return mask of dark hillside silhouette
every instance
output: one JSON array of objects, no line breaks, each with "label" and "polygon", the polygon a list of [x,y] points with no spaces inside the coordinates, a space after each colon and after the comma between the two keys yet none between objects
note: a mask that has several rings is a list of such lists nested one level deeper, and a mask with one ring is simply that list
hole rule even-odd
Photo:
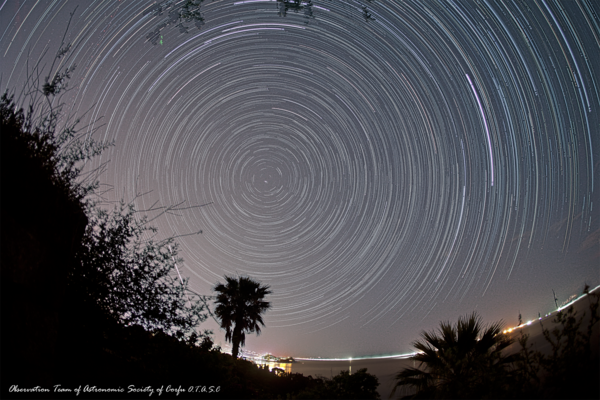
[{"label": "dark hillside silhouette", "polygon": [[25,133],[26,119],[22,112],[14,112],[14,105],[9,97],[5,95],[0,102],[1,176],[0,181],[2,193],[0,219],[2,227],[1,237],[2,339],[2,370],[3,384],[11,379],[38,384],[51,382],[54,366],[55,350],[59,329],[59,312],[66,300],[66,281],[68,271],[76,267],[75,257],[88,221],[81,202],[70,190],[69,183],[56,176],[56,164],[51,156],[56,150],[47,136],[40,132]]}]

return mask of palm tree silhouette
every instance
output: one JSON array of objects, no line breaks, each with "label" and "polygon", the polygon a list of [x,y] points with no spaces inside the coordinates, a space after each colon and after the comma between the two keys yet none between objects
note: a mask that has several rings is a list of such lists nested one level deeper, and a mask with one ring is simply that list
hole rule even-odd
[{"label": "palm tree silhouette", "polygon": [[265,296],[271,293],[269,285],[263,285],[247,277],[233,277],[225,276],[225,284],[217,283],[213,290],[218,293],[215,302],[216,305],[215,314],[220,321],[221,327],[226,330],[226,334],[225,338],[232,343],[233,347],[232,352],[233,357],[237,358],[240,347],[245,344],[245,333],[250,333],[255,332],[258,336],[261,331],[260,325],[265,326],[262,318],[262,314],[271,307],[270,303],[264,300]]},{"label": "palm tree silhouette", "polygon": [[[407,368],[397,374],[395,378],[397,382],[394,391],[400,387],[411,387],[417,391],[411,398],[481,398],[501,396],[508,387],[511,371],[510,365],[515,361],[514,356],[506,356],[501,352],[514,341],[502,333],[502,322],[496,322],[484,328],[481,319],[475,312],[468,316],[461,317],[456,325],[452,325],[448,322],[442,322],[438,331],[422,332],[423,341],[414,341],[413,346],[419,351],[412,359],[421,363],[418,368]],[[425,364],[426,368],[421,368]]]}]

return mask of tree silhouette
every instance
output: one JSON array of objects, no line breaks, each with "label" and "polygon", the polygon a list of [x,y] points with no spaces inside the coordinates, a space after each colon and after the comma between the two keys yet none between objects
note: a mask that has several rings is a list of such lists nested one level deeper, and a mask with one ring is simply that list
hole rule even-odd
[{"label": "tree silhouette", "polygon": [[513,356],[505,356],[501,352],[511,344],[512,340],[503,335],[500,321],[484,328],[479,316],[475,313],[461,318],[455,326],[447,322],[441,322],[439,332],[422,332],[423,341],[417,341],[412,344],[420,352],[411,359],[421,363],[418,368],[407,368],[396,375],[397,383],[395,389],[401,387],[411,387],[417,391],[413,398],[482,398],[498,396],[502,397],[509,381]]},{"label": "tree silhouette", "polygon": [[294,398],[299,400],[302,399],[381,399],[377,390],[379,382],[377,377],[367,372],[367,368],[362,368],[352,374],[348,371],[342,371],[337,375],[331,378],[319,377],[314,380],[314,384],[299,392]]},{"label": "tree silhouette", "polygon": [[268,285],[263,285],[247,277],[238,277],[237,279],[233,277],[225,276],[225,284],[217,283],[213,290],[217,293],[215,315],[220,319],[221,327],[226,330],[226,340],[230,341],[233,345],[232,354],[234,358],[237,358],[240,347],[245,344],[245,333],[251,333],[255,332],[258,336],[261,331],[261,325],[265,326],[261,315],[270,308],[271,304],[264,300],[265,296],[271,293]]},{"label": "tree silhouette", "polygon": [[139,217],[133,205],[121,202],[111,212],[98,208],[92,208],[88,214],[89,221],[78,256],[80,267],[69,275],[68,284],[74,288],[84,287],[86,291],[82,295],[97,303],[104,313],[111,316],[124,325],[140,325],[151,331],[161,330],[170,335],[181,337],[188,337],[193,334],[196,327],[208,317],[204,312],[204,306],[198,296],[188,290],[187,279],[180,282],[175,270],[176,266],[177,245],[172,237],[158,242],[144,238],[156,233],[156,229],[147,224],[147,216]]},{"label": "tree silhouette", "polygon": [[379,386],[378,378],[374,375],[368,373],[366,368],[362,368],[352,374],[348,371],[342,371],[328,382],[330,386],[336,394],[335,398],[344,399],[379,399],[380,397],[377,391],[377,387]]}]

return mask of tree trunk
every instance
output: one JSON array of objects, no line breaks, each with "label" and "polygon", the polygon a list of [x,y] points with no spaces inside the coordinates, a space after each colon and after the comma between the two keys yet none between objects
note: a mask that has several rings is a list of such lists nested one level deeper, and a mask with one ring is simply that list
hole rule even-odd
[{"label": "tree trunk", "polygon": [[233,346],[232,351],[232,355],[236,360],[239,353],[240,344],[241,338],[241,328],[237,328],[241,325],[240,324],[236,324],[236,325],[233,332],[232,339],[232,344]]}]

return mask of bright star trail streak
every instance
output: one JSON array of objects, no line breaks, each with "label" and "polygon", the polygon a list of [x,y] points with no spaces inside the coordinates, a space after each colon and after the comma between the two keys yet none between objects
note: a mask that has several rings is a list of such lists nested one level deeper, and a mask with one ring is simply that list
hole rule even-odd
[{"label": "bright star trail streak", "polygon": [[491,140],[488,127],[483,108],[480,101],[474,86],[469,76],[466,75],[475,97],[477,101],[485,128],[488,144],[490,160],[490,166],[491,170],[490,175],[491,186],[495,185],[494,184],[494,168],[493,153],[492,149]]},{"label": "bright star trail streak", "polygon": [[[554,309],[553,289],[560,301],[579,294],[584,284],[600,285],[600,224],[596,175],[600,168],[600,22],[598,1],[464,1],[376,0],[367,4],[374,20],[365,22],[359,1],[314,0],[314,19],[306,20],[303,11],[279,17],[276,1],[203,1],[204,24],[200,30],[191,23],[187,34],[172,25],[160,31],[161,44],[154,45],[145,38],[167,17],[151,14],[152,1],[6,1],[0,6],[1,89],[20,90],[28,68],[40,59],[49,67],[71,12],[78,6],[66,39],[74,44],[60,66],[76,66],[64,98],[69,115],[83,115],[84,134],[99,128],[94,138],[116,141],[114,146],[88,164],[90,169],[107,163],[101,181],[110,201],[123,198],[144,211],[154,204],[212,205],[166,214],[153,221],[161,238],[180,234],[178,273],[189,278],[191,291],[207,295],[224,274],[244,274],[271,286],[273,293],[262,336],[247,336],[247,349],[285,356],[340,358],[411,353],[419,332],[476,310],[489,322],[501,319],[513,327],[520,311],[527,321]],[[210,320],[202,328],[215,329],[215,341],[224,345],[224,333]]]}]

